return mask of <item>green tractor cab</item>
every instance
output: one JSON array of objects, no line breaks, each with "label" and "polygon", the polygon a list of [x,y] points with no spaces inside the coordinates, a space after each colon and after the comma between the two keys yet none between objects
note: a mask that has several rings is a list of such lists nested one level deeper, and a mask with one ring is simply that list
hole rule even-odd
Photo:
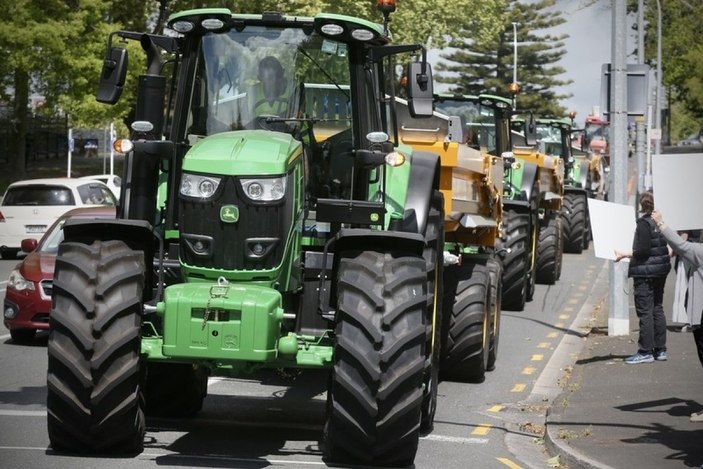
[{"label": "green tractor cab", "polygon": [[[391,45],[384,26],[343,15],[319,14],[313,17],[293,17],[278,13],[244,16],[219,7],[175,13],[168,21],[170,36],[122,31],[111,33],[98,92],[98,101],[115,104],[124,88],[128,60],[123,41],[138,41],[147,56],[147,71],[139,77],[132,138],[121,142],[126,153],[118,220],[65,225],[65,240],[57,256],[48,363],[48,431],[53,450],[81,453],[134,453],[142,450],[146,415],[177,417],[193,415],[204,405],[208,376],[252,375],[259,369],[327,369],[331,373],[323,446],[324,458],[335,463],[392,466],[412,465],[421,432],[431,430],[437,396],[441,314],[444,201],[439,190],[440,162],[437,154],[415,150],[397,139],[397,122],[390,106],[396,91],[396,64],[403,63],[408,80],[403,90],[415,116],[432,114],[432,78],[422,45]],[[405,54],[421,55],[420,60],[397,60]]]}]

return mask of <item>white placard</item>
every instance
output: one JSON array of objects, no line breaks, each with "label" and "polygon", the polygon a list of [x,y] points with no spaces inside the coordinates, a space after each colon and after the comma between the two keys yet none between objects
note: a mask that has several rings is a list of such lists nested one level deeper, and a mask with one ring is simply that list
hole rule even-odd
[{"label": "white placard", "polygon": [[635,210],[632,206],[603,201],[596,199],[588,198],[588,204],[595,256],[600,258],[614,260],[616,251],[631,252],[636,224]]},{"label": "white placard", "polygon": [[654,201],[656,209],[660,211],[667,225],[676,230],[688,230],[703,229],[703,204],[701,200],[703,193],[703,153],[689,153],[687,154],[665,154],[652,156],[652,170]]}]

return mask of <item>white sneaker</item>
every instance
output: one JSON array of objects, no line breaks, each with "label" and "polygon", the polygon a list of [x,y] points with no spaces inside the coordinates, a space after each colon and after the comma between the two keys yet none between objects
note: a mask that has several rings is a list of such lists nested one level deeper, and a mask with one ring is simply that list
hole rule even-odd
[{"label": "white sneaker", "polygon": [[696,413],[692,413],[690,417],[690,421],[693,422],[703,422],[703,411]]}]

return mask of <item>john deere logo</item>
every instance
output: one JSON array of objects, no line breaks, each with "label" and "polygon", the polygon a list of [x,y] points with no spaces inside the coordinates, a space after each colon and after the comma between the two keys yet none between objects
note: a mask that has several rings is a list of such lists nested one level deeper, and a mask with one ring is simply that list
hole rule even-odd
[{"label": "john deere logo", "polygon": [[222,222],[227,223],[236,223],[239,218],[239,211],[237,206],[233,205],[226,205],[221,207],[220,212],[220,218]]}]

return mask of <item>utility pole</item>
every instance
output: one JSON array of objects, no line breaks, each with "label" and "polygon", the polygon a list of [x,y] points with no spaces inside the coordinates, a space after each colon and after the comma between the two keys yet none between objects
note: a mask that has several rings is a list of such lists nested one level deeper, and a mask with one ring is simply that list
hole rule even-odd
[{"label": "utility pole", "polygon": [[661,41],[662,32],[661,19],[661,5],[660,0],[656,0],[657,8],[657,54],[656,77],[656,83],[655,118],[655,126],[657,134],[655,136],[655,154],[657,155],[661,154],[661,139],[662,135],[661,120],[661,80],[662,69],[661,64],[662,60]]},{"label": "utility pole", "polygon": [[[637,179],[638,183],[637,188],[637,196],[647,190],[648,178],[645,150],[647,144],[645,132],[645,116],[637,116],[635,119],[635,152],[637,164]],[[637,49],[638,63],[643,65],[645,63],[644,46],[644,0],[638,0],[637,24],[638,38],[638,45]]]},{"label": "utility pole", "polygon": [[[626,3],[620,0],[612,0],[612,37],[611,101],[610,117],[612,136],[610,147],[613,202],[621,204],[627,204],[628,157],[627,150],[627,53],[626,49],[627,44]],[[610,283],[608,330],[608,335],[629,335],[629,304],[627,290],[627,262],[611,262],[609,271]]]}]

